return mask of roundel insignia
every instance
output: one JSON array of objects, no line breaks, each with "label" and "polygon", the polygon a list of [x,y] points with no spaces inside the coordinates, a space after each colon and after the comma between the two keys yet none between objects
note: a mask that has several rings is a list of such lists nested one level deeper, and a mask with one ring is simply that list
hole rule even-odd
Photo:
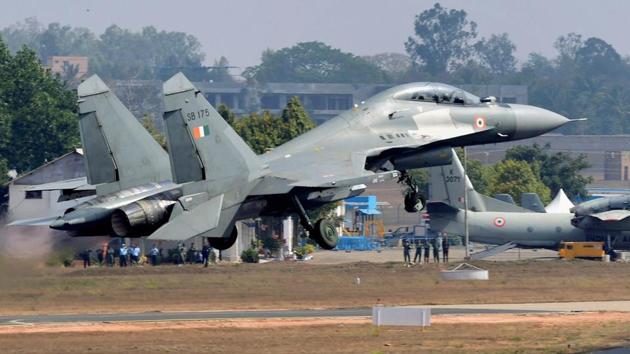
[{"label": "roundel insignia", "polygon": [[474,118],[474,128],[478,130],[485,129],[486,127],[486,121],[485,117],[478,116]]},{"label": "roundel insignia", "polygon": [[493,222],[496,227],[503,227],[505,224],[506,223],[505,218],[501,217],[496,217]]}]

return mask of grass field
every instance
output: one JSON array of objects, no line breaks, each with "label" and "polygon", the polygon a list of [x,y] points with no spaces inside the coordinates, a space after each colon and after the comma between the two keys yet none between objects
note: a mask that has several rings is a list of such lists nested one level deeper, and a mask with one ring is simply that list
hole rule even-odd
[{"label": "grass field", "polygon": [[[630,264],[581,261],[568,262],[562,261],[480,262],[475,264],[490,270],[490,280],[477,282],[445,282],[439,279],[439,267],[433,264],[406,268],[399,263],[360,263],[337,265],[316,265],[288,262],[264,264],[224,264],[204,269],[197,266],[175,267],[171,266],[118,269],[96,268],[89,269],[34,267],[5,261],[0,264],[0,314],[129,312],[146,311],[234,309],[334,308],[371,306],[377,303],[388,305],[545,302],[556,301],[630,300],[630,282],[625,281],[630,273]],[[356,277],[361,278],[360,286],[355,283]]]},{"label": "grass field", "polygon": [[123,327],[116,330],[106,329],[107,324],[90,326],[82,331],[39,333],[0,334],[0,347],[3,353],[44,353],[53,352],[76,353],[114,353],[131,351],[135,353],[190,353],[194,352],[217,353],[407,353],[434,352],[463,353],[479,352],[522,353],[544,352],[549,353],[581,353],[599,349],[630,345],[630,316],[615,320],[595,321],[585,319],[586,315],[566,315],[574,318],[549,324],[541,321],[516,321],[498,324],[486,323],[438,323],[423,330],[401,327],[377,328],[367,324],[331,324],[330,320],[323,324],[307,324],[295,323],[276,327],[273,321],[259,326],[233,326],[229,323],[220,325],[211,321],[180,323],[167,323],[139,324],[134,327]]}]

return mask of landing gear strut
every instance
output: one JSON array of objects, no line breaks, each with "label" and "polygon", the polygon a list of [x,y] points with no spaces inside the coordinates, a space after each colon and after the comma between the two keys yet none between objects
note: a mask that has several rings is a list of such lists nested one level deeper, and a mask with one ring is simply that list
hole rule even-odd
[{"label": "landing gear strut", "polygon": [[229,248],[234,244],[237,239],[238,233],[236,226],[234,226],[232,231],[229,237],[223,237],[219,238],[209,237],[206,239],[211,247],[220,250],[225,250]]},{"label": "landing gear strut", "polygon": [[339,236],[334,223],[327,219],[319,219],[313,225],[297,196],[292,196],[292,200],[299,217],[302,227],[308,231],[310,237],[322,248],[327,250],[331,250],[335,248],[337,244]]},{"label": "landing gear strut", "polygon": [[405,172],[403,172],[399,180],[399,183],[403,183],[407,185],[408,189],[405,193],[404,200],[404,206],[405,210],[409,213],[415,213],[420,211],[424,209],[426,204],[426,200],[425,196],[420,193],[418,185],[414,182],[411,176]]}]

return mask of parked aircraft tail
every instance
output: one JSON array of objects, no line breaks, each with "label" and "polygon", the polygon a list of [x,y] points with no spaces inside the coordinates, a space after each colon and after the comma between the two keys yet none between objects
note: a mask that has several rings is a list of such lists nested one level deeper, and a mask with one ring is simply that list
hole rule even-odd
[{"label": "parked aircraft tail", "polygon": [[166,152],[142,126],[139,122],[111,91],[97,75],[93,75],[78,86],[79,106],[79,124],[85,159],[88,184],[97,185],[97,194],[101,195],[119,190],[152,182],[158,182],[171,179],[168,156]]},{"label": "parked aircraft tail", "polygon": [[538,194],[536,193],[521,193],[521,206],[532,211],[540,213],[546,213],[545,207],[542,202]]},{"label": "parked aircraft tail", "polygon": [[168,144],[173,178],[176,183],[181,183],[205,180],[223,180],[245,175],[252,176],[259,168],[259,160],[257,156],[210,104],[203,95],[182,73],[178,73],[163,84],[165,109],[164,118],[166,126]]},{"label": "parked aircraft tail", "polygon": [[429,212],[439,210],[443,211],[449,209],[444,207],[436,208],[438,204],[451,206],[454,211],[458,209],[465,209],[464,192],[467,191],[467,198],[468,210],[475,211],[489,211],[518,212],[529,211],[505,201],[492,198],[478,193],[474,188],[468,177],[464,174],[464,169],[455,151],[451,149],[452,157],[452,162],[450,165],[438,166],[429,168],[430,177],[428,207]]}]

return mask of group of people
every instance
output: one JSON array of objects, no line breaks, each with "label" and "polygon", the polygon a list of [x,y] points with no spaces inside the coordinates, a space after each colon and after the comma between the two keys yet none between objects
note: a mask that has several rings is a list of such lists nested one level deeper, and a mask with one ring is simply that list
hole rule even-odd
[{"label": "group of people", "polygon": [[180,266],[186,263],[192,264],[197,263],[202,263],[205,268],[210,263],[215,263],[214,251],[211,246],[205,243],[199,252],[192,242],[188,248],[182,243],[179,243],[175,249],[168,250],[168,256],[165,257],[162,249],[154,243],[145,256],[138,245],[132,244],[128,246],[123,242],[118,248],[109,244],[105,244],[99,249],[94,252],[90,249],[86,249],[80,253],[84,268],[89,268],[92,264],[94,254],[99,266],[105,266],[112,267],[116,264],[115,260],[118,259],[118,266],[123,267],[141,265],[149,261],[151,265],[155,266],[169,260],[175,264]]},{"label": "group of people", "polygon": [[[405,265],[428,263],[430,262],[430,252],[433,256],[433,262],[440,263],[440,252],[442,255],[442,262],[449,262],[449,243],[448,238],[437,237],[431,240],[427,239],[417,239],[413,240],[407,239],[403,239],[403,252]],[[411,256],[411,252],[415,245],[415,254],[412,263]]]}]

